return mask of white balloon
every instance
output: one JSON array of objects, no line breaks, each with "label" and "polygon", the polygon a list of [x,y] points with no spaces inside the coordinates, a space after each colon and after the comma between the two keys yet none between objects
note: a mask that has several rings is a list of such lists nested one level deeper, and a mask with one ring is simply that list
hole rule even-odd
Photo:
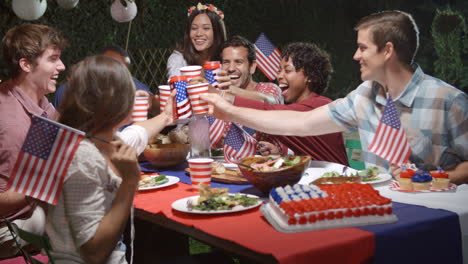
[{"label": "white balloon", "polygon": [[47,0],[13,0],[12,3],[12,8],[14,13],[20,18],[24,20],[35,20],[39,18],[44,14],[47,7]]},{"label": "white balloon", "polygon": [[73,8],[78,4],[79,0],[57,0],[58,5],[63,8],[66,9],[71,9]]},{"label": "white balloon", "polygon": [[111,6],[111,10],[110,10],[112,18],[116,21],[121,23],[126,22],[128,22],[134,19],[137,14],[137,7],[134,1],[125,0],[125,1],[127,5],[126,7],[122,4],[120,0],[115,0]]}]

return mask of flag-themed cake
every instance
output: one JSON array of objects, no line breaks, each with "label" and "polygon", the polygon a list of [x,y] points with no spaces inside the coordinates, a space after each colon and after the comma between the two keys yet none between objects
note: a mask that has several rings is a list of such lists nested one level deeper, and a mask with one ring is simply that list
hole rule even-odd
[{"label": "flag-themed cake", "polygon": [[292,186],[278,187],[271,190],[269,197],[269,203],[261,208],[262,212],[272,225],[280,231],[287,232],[297,232],[342,227],[356,226],[387,223],[396,221],[397,217],[392,213],[392,200],[380,195],[370,184],[350,183],[336,185],[324,185],[319,187],[315,185],[304,185],[296,184]]}]

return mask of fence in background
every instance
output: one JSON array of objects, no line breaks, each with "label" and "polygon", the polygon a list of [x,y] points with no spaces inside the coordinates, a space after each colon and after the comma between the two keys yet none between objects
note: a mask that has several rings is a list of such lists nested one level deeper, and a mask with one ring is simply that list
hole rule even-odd
[{"label": "fence in background", "polygon": [[174,48],[156,48],[152,49],[138,49],[130,51],[132,60],[131,69],[134,77],[147,85],[154,93],[158,93],[158,85],[165,84],[167,83],[166,71],[167,65],[167,60]]}]

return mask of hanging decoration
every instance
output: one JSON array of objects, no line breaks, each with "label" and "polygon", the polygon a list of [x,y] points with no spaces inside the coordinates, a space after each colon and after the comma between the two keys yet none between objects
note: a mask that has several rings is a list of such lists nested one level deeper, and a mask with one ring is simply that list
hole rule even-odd
[{"label": "hanging decoration", "polygon": [[63,8],[66,9],[71,9],[77,6],[77,5],[79,1],[80,0],[57,0],[58,5]]},{"label": "hanging decoration", "polygon": [[[111,15],[114,20],[120,23],[128,22],[134,19],[137,14],[137,7],[134,1],[135,0],[115,0],[111,6]],[[121,3],[125,2],[126,6]]]},{"label": "hanging decoration", "polygon": [[38,19],[44,14],[47,7],[47,0],[13,0],[12,3],[12,9],[15,14],[21,19],[31,21],[29,20],[34,20]]}]

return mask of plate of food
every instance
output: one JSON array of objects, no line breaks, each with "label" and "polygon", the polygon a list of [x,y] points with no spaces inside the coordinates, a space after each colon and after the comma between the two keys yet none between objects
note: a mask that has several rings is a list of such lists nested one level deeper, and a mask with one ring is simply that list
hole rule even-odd
[{"label": "plate of food", "polygon": [[233,213],[252,209],[257,207],[263,203],[258,196],[238,193],[233,194],[228,192],[228,188],[212,188],[204,184],[200,184],[200,195],[183,198],[172,203],[172,208],[175,210],[187,213],[202,214],[220,214]]},{"label": "plate of food", "polygon": [[390,174],[386,174],[380,173],[373,177],[365,178],[361,179],[361,183],[365,183],[376,184],[380,183],[385,182],[392,179],[392,177]]},{"label": "plate of food", "polygon": [[400,187],[400,183],[397,181],[392,181],[389,186],[389,189],[393,191],[405,192],[412,193],[425,193],[438,192],[442,192],[454,190],[457,188],[457,185],[453,184],[454,183],[449,183],[447,188],[435,189],[433,187],[431,183],[428,190],[413,190],[401,189]]},{"label": "plate of food", "polygon": [[[237,165],[233,164],[231,164],[232,166],[226,164],[222,162],[214,161],[212,164],[212,172],[211,176],[212,176],[211,180],[215,182],[218,182],[232,184],[249,184],[249,182],[242,174],[239,169]],[[190,173],[190,168],[186,168],[185,170],[189,175]]]},{"label": "plate of food", "polygon": [[338,184],[356,182],[363,183],[376,184],[388,181],[392,178],[391,175],[387,174],[379,173],[379,169],[376,167],[371,167],[367,169],[358,171],[351,169],[352,168],[343,167],[342,171],[340,172],[333,170],[324,173],[318,178],[317,178],[309,184],[321,185],[324,184]]},{"label": "plate of food", "polygon": [[140,191],[151,190],[165,187],[170,186],[179,182],[179,178],[174,176],[170,176],[156,173],[152,174],[143,174],[139,182],[139,186],[138,190]]}]

